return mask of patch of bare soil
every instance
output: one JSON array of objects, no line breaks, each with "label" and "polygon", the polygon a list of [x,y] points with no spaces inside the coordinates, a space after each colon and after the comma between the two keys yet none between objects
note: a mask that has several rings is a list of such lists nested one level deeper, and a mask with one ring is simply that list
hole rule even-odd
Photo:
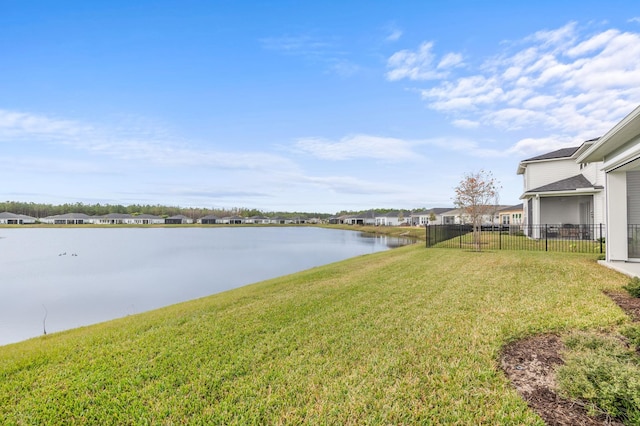
[{"label": "patch of bare soil", "polygon": [[608,296],[630,316],[634,322],[640,321],[640,298],[632,297],[626,292],[616,292],[610,291],[604,293]]},{"label": "patch of bare soil", "polygon": [[[536,336],[509,344],[503,350],[500,362],[501,367],[520,394],[534,411],[550,426],[599,425],[622,425],[622,423],[604,416],[598,417],[588,417],[585,407],[580,404],[561,397],[556,390],[554,371],[557,366],[563,364],[561,353],[565,348],[559,335],[551,334]],[[636,321],[640,321],[640,298],[633,298],[625,292],[607,292],[606,294]]]}]

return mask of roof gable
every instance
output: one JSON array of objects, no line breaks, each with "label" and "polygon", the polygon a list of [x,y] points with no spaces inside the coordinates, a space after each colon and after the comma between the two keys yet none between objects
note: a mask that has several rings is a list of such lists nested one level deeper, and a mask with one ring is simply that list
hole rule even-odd
[{"label": "roof gable", "polygon": [[575,176],[557,181],[528,191],[526,193],[548,192],[557,191],[568,191],[582,189],[602,189],[602,186],[594,186],[584,175],[580,174]]},{"label": "roof gable", "polygon": [[503,208],[498,211],[500,212],[512,212],[519,211],[523,210],[523,203],[520,204]]},{"label": "roof gable", "polygon": [[527,159],[522,160],[526,162],[531,161],[537,161],[555,159],[565,158],[569,158],[573,156],[573,154],[581,147],[570,147],[568,148],[564,148]]}]

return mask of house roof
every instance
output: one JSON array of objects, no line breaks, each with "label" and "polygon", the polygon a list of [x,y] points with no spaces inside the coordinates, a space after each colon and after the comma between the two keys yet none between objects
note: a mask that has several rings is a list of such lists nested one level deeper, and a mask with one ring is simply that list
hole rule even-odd
[{"label": "house roof", "polygon": [[431,214],[432,213],[439,215],[445,212],[450,211],[453,209],[449,207],[447,208],[434,208],[427,210],[427,213]]},{"label": "house roof", "polygon": [[427,216],[431,214],[432,213],[436,215],[438,215],[447,211],[449,211],[453,209],[453,207],[448,207],[446,208],[433,208],[425,210],[422,210],[411,212],[410,216]]},{"label": "house roof", "polygon": [[539,155],[538,156],[523,160],[524,162],[545,160],[554,159],[564,158],[568,158],[572,156],[580,147],[574,147],[564,148],[554,151]]},{"label": "house roof", "polygon": [[[467,214],[465,208],[457,208],[453,209],[449,209],[444,212],[443,211],[443,216],[454,216]],[[488,205],[485,207],[490,207],[489,211],[486,212],[486,215],[494,214],[506,208],[508,206],[503,205]]]},{"label": "house roof", "polygon": [[528,191],[524,194],[528,194],[544,192],[565,191],[575,191],[581,189],[603,189],[603,187],[594,185],[581,174],[575,176],[557,181]]},{"label": "house roof", "polygon": [[368,211],[359,213],[355,215],[348,216],[348,218],[359,219],[365,219],[370,218],[368,219],[373,219],[376,217],[376,213],[374,211],[370,210]]},{"label": "house roof", "polygon": [[163,219],[159,216],[148,214],[141,214],[137,216],[137,218],[148,219]]},{"label": "house roof", "polygon": [[388,218],[397,217],[395,218],[400,217],[401,214],[404,217],[408,217],[410,216],[410,212],[404,211],[392,211],[385,214],[379,215],[382,217],[390,217]]},{"label": "house roof", "polygon": [[498,211],[500,212],[515,211],[519,211],[523,210],[523,203],[520,203],[520,204],[503,208]]},{"label": "house roof", "polygon": [[55,215],[47,217],[47,219],[87,219],[91,217],[86,214],[82,213],[64,213],[66,214]]},{"label": "house roof", "polygon": [[457,208],[453,208],[455,209],[450,209],[443,212],[440,214],[447,216],[453,216],[460,215],[462,212],[463,214],[463,209]]},{"label": "house roof", "polygon": [[124,213],[110,213],[100,217],[107,219],[119,219],[132,218],[132,215]]},{"label": "house roof", "polygon": [[178,214],[180,215],[176,215],[166,218],[169,219],[190,219],[190,218],[184,215]]},{"label": "house roof", "polygon": [[24,219],[35,220],[35,218],[27,215],[17,214],[16,214],[9,212],[1,212],[0,215],[0,219]]},{"label": "house roof", "polygon": [[207,215],[202,217],[201,219],[200,217],[200,220],[205,219],[219,219],[219,217],[215,215],[211,214],[212,215]]},{"label": "house roof", "polygon": [[576,159],[582,156],[584,152],[589,150],[600,138],[595,138],[583,142],[580,146],[564,148],[543,154],[523,160],[519,164],[517,170],[517,174],[524,174],[527,164],[533,162],[568,159]]}]

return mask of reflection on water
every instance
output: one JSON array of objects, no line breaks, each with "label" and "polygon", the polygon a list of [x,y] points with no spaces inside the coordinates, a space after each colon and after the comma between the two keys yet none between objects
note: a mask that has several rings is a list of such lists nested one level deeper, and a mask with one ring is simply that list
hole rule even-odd
[{"label": "reflection on water", "polygon": [[382,235],[374,233],[368,232],[361,232],[360,234],[362,238],[369,239],[374,239],[388,248],[396,248],[408,245],[414,244],[417,240],[415,238],[403,236],[394,236]]},{"label": "reflection on water", "polygon": [[364,235],[357,232],[316,228],[243,227],[239,228],[94,228],[0,229],[0,345],[41,335],[45,324],[47,332],[54,332],[124,316],[216,293],[248,284],[360,255],[385,250],[414,241],[401,238]]}]

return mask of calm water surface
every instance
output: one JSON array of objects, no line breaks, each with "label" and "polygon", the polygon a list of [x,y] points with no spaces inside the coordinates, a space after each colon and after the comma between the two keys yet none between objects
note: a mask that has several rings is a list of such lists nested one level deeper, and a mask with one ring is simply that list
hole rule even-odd
[{"label": "calm water surface", "polygon": [[316,228],[243,227],[239,228],[145,228],[0,229],[0,345],[42,335],[44,326],[49,333],[108,320],[216,293],[255,282],[364,254],[380,251],[411,242],[390,237],[366,235],[357,232]]}]

